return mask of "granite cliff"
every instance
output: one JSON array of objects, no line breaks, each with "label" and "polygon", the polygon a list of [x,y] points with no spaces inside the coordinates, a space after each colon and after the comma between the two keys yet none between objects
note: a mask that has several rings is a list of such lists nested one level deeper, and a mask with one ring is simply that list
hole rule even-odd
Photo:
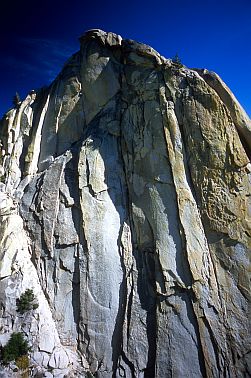
[{"label": "granite cliff", "polygon": [[[98,30],[91,30],[80,38],[81,49],[67,61],[62,71],[50,87],[30,92],[22,102],[3,117],[0,128],[0,284],[0,343],[4,346],[13,332],[22,331],[30,344],[30,376],[63,377],[181,377],[248,377],[251,373],[248,304],[250,300],[249,273],[250,235],[251,121],[229,89],[216,74],[206,70],[189,69],[161,56],[151,47]],[[38,308],[22,315],[17,312],[16,301],[27,288],[32,288],[39,304]],[[5,376],[20,376],[5,368]]]}]

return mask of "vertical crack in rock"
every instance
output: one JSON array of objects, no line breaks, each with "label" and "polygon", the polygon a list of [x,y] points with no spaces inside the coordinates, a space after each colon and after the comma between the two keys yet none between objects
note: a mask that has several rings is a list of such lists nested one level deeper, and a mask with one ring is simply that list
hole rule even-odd
[{"label": "vertical crack in rock", "polygon": [[[210,257],[203,231],[202,224],[198,224],[201,231],[201,236],[199,241],[198,237],[200,232],[196,234],[196,242],[192,233],[187,234],[186,217],[190,212],[189,220],[195,228],[199,217],[198,211],[195,207],[192,213],[188,210],[189,206],[189,202],[194,208],[194,200],[189,188],[186,188],[185,171],[183,164],[181,139],[179,133],[178,123],[173,108],[173,104],[170,102],[166,102],[164,92],[160,93],[161,100],[164,100],[165,107],[166,122],[167,122],[164,128],[170,162],[173,170],[173,177],[176,188],[180,220],[185,236],[186,244],[186,248],[188,256],[188,260],[194,283],[192,287],[195,289],[195,295],[198,296],[197,290],[201,290],[201,283],[204,287],[206,281],[208,281],[207,287],[210,291],[212,283],[217,288],[217,281],[213,282],[214,270],[205,264],[210,264]],[[219,309],[218,298],[214,297],[214,303]],[[197,212],[197,219],[194,218]],[[187,201],[188,205],[185,205]],[[188,212],[186,216],[187,209]]]},{"label": "vertical crack in rock", "polygon": [[81,254],[86,250],[86,240],[85,240],[82,228],[82,214],[80,210],[80,206],[78,178],[76,174],[76,169],[78,161],[78,155],[79,151],[76,147],[71,150],[72,158],[66,163],[65,170],[65,182],[67,186],[69,193],[66,192],[66,200],[68,201],[68,205],[72,205],[71,210],[72,218],[76,232],[77,232],[79,244],[76,244],[74,255],[74,265],[72,279],[72,299],[73,315],[77,333],[77,344],[79,347],[79,336],[80,332],[79,325],[81,313],[80,312],[80,270],[82,258]]},{"label": "vertical crack in rock", "polygon": [[[134,223],[134,219],[133,210],[130,211],[134,233],[135,243],[137,243],[137,247],[135,246],[132,252],[135,260],[135,266],[137,270],[137,285],[135,289],[138,293],[140,303],[142,308],[145,312],[145,326],[147,346],[147,356],[144,369],[142,368],[145,377],[155,376],[156,345],[156,300],[155,267],[155,257],[151,257],[152,253],[151,248],[144,248],[140,247],[139,235]],[[125,169],[127,181],[127,185],[129,189],[129,197],[133,198],[134,194],[130,193],[131,187],[130,176],[127,174],[132,170],[128,169],[127,151],[124,150],[123,153],[125,165]],[[133,376],[136,372],[134,367],[123,350],[122,358],[129,367]],[[128,307],[127,311],[133,312],[133,293],[132,291],[128,299]],[[127,326],[127,340],[130,333],[130,323]],[[129,315],[129,321],[132,321],[131,315]],[[128,340],[126,344],[130,345],[130,340]],[[127,354],[129,352],[127,347]]]},{"label": "vertical crack in rock", "polygon": [[191,298],[189,294],[187,297],[186,295],[184,300],[186,304],[187,308],[187,313],[191,323],[193,326],[195,330],[196,339],[195,342],[197,346],[198,352],[198,356],[200,368],[200,370],[202,377],[206,377],[207,376],[207,372],[205,364],[205,359],[204,350],[203,350],[201,338],[200,339],[199,327],[195,311],[191,302]]},{"label": "vertical crack in rock", "polygon": [[43,237],[51,258],[53,254],[54,247],[53,243],[55,223],[57,219],[57,216],[59,208],[59,187],[65,164],[64,160],[60,159],[55,162],[48,170],[45,174],[43,181],[42,196],[40,206],[43,212]]},{"label": "vertical crack in rock", "polygon": [[[135,377],[135,369],[133,364],[126,356],[124,350],[126,347],[124,340],[126,333],[126,342],[129,338],[129,333],[131,310],[131,304],[130,297],[133,295],[132,288],[130,293],[127,292],[130,287],[129,277],[132,272],[132,252],[130,228],[127,223],[129,214],[128,203],[128,188],[126,180],[126,175],[125,166],[123,160],[122,150],[120,142],[117,142],[118,153],[121,163],[121,173],[122,177],[120,177],[121,191],[123,194],[122,201],[125,211],[125,218],[121,220],[121,225],[117,243],[123,275],[122,281],[120,285],[119,296],[119,306],[114,330],[112,338],[112,344],[113,352],[112,356],[113,362],[113,376],[116,377],[120,368],[125,371],[126,371],[119,362],[121,357],[125,364],[129,367],[132,377]],[[119,127],[121,130],[121,110],[120,108],[119,121]],[[126,322],[127,320],[127,327],[125,332]]]},{"label": "vertical crack in rock", "polygon": [[120,254],[120,259],[123,275],[122,281],[120,285],[119,294],[119,305],[113,334],[112,339],[112,348],[113,350],[112,355],[113,365],[112,369],[113,373],[113,377],[116,377],[118,365],[119,356],[123,353],[123,328],[125,317],[126,304],[127,292],[127,284],[126,267],[124,262],[125,260],[123,244],[122,245],[121,241],[123,230],[121,227],[118,239],[118,250]]}]

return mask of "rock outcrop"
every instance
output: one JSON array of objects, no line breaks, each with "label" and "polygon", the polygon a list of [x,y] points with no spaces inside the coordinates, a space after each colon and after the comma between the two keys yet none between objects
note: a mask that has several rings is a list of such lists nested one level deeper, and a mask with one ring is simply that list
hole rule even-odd
[{"label": "rock outcrop", "polygon": [[[101,30],[91,30],[80,38],[81,48],[68,61],[59,75],[49,88],[30,93],[20,105],[6,113],[0,126],[0,269],[1,273],[0,304],[1,344],[5,345],[12,332],[23,331],[30,344],[31,376],[62,377],[142,377],[248,377],[251,373],[248,304],[250,300],[250,194],[251,166],[250,162],[251,122],[230,91],[217,75],[206,70],[192,70],[164,58],[150,47]],[[23,315],[16,311],[16,299],[28,288],[33,288],[40,307]]]}]

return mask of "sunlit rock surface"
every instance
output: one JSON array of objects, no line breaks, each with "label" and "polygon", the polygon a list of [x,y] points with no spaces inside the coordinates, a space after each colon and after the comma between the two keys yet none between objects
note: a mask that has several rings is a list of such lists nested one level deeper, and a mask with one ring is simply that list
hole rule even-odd
[{"label": "sunlit rock surface", "polygon": [[[11,333],[23,330],[30,343],[31,376],[45,372],[47,377],[84,377],[87,373],[97,377],[247,377],[251,374],[248,303],[250,299],[249,275],[250,231],[250,189],[251,167],[250,160],[251,122],[231,92],[216,74],[205,70],[193,70],[182,67],[163,57],[150,47],[101,30],[92,30],[80,38],[81,48],[65,65],[62,71],[49,88],[30,93],[18,107],[9,111],[2,120],[0,130],[0,259],[1,344],[5,345]],[[16,313],[16,299],[28,288],[33,288],[40,307],[24,315]]]}]

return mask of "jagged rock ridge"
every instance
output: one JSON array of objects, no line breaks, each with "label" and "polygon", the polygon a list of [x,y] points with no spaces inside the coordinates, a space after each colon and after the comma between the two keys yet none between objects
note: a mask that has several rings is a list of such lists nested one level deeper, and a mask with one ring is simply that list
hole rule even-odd
[{"label": "jagged rock ridge", "polygon": [[[250,374],[249,312],[250,289],[248,277],[250,242],[250,160],[251,122],[231,92],[216,74],[205,70],[193,70],[178,66],[148,46],[97,30],[91,30],[80,38],[81,50],[70,58],[57,78],[48,89],[30,93],[20,106],[8,112],[1,122],[0,182],[1,330],[0,341],[4,345],[12,332],[22,330],[31,344],[32,376],[42,372],[55,377],[83,377],[88,371],[98,377],[244,377]],[[23,316],[16,312],[16,298],[31,286],[40,304],[38,309]]]}]

